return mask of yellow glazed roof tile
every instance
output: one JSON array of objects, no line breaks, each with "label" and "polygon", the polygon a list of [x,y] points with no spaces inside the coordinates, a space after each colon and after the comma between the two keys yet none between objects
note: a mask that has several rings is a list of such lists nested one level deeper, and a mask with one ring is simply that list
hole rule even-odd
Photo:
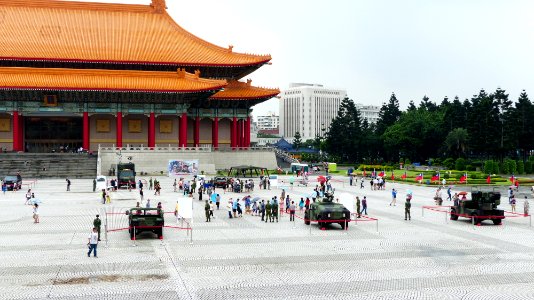
[{"label": "yellow glazed roof tile", "polygon": [[240,100],[263,99],[267,99],[275,97],[280,93],[280,89],[271,89],[267,88],[255,87],[251,85],[252,81],[248,80],[247,82],[231,81],[227,85],[224,90],[217,93],[210,98],[212,100]]},{"label": "yellow glazed roof tile", "polygon": [[55,61],[69,61],[162,64],[189,66],[252,66],[266,63],[271,60],[271,55],[256,55],[233,53],[232,47],[223,48],[207,42],[193,35],[178,25],[165,11],[165,0],[152,0],[152,5],[111,4],[47,0],[0,0],[0,59]]},{"label": "yellow glazed roof tile", "polygon": [[140,71],[69,69],[25,68],[0,67],[0,90],[57,90],[82,91],[138,92],[179,93],[192,93],[208,91],[216,91],[224,88],[228,83],[224,80],[211,80],[199,78],[199,73],[195,74],[186,73],[183,69],[176,72]]}]

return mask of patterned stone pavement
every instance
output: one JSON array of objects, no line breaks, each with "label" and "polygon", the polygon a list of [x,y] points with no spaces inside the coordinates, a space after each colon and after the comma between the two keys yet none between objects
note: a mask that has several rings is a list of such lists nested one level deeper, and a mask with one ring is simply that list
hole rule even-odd
[{"label": "patterned stone pavement", "polygon": [[[92,180],[72,180],[72,192],[65,192],[65,180],[40,180],[33,189],[41,203],[41,224],[33,224],[31,207],[24,205],[24,192],[9,192],[0,196],[0,299],[409,299],[534,299],[534,236],[528,218],[508,218],[502,226],[486,225],[474,227],[467,220],[447,221],[442,213],[422,210],[422,205],[432,205],[433,188],[407,186],[389,183],[386,191],[373,191],[336,183],[336,193],[345,192],[369,198],[369,215],[378,219],[378,230],[375,222],[351,223],[347,232],[334,225],[322,232],[316,225],[306,226],[301,219],[291,224],[287,215],[282,216],[279,223],[261,223],[259,217],[249,216],[228,220],[224,199],[246,195],[222,194],[223,202],[211,223],[204,222],[203,204],[194,200],[193,244],[189,231],[165,228],[163,242],[145,234],[133,243],[125,231],[109,232],[107,243],[103,241],[98,248],[99,258],[88,258],[86,245],[93,218],[98,213],[105,217],[106,212],[121,212],[133,206],[138,199],[138,191],[122,191],[112,194],[112,204],[101,205],[98,193],[92,193]],[[172,211],[181,194],[172,192],[172,179],[159,177],[163,187],[162,195],[157,197],[146,191],[154,206],[161,200],[167,211]],[[403,206],[407,188],[414,192],[411,222],[404,221]],[[107,215],[108,229],[118,229],[128,226],[124,215]],[[293,199],[308,195],[312,188],[296,187],[288,192]],[[399,190],[398,204],[394,208],[388,205],[392,186]],[[280,194],[280,189],[268,191],[256,190],[251,196],[269,197]],[[177,225],[173,215],[166,214],[166,225]]]}]

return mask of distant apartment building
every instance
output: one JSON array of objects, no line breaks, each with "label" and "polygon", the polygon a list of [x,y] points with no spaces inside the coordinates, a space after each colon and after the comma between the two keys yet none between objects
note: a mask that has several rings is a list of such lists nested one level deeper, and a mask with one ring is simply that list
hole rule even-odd
[{"label": "distant apartment building", "polygon": [[273,112],[270,112],[266,115],[257,116],[257,126],[259,131],[268,131],[277,130],[278,132],[279,126],[279,116],[277,115]]},{"label": "distant apartment building", "polygon": [[366,119],[369,124],[376,124],[379,118],[379,114],[381,107],[379,106],[366,105],[358,103],[354,104],[359,111],[362,118],[362,119]]},{"label": "distant apartment building", "polygon": [[281,93],[280,108],[280,133],[284,138],[292,139],[297,131],[300,133],[302,141],[313,139],[317,136],[323,136],[323,129],[328,129],[332,121],[336,116],[343,99],[347,97],[347,90],[327,88],[318,84],[292,83],[289,88]]}]

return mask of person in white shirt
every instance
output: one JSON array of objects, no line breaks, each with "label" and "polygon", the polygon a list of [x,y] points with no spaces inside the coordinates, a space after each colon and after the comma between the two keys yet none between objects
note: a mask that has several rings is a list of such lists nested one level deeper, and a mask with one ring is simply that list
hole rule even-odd
[{"label": "person in white shirt", "polygon": [[39,217],[39,212],[38,210],[39,206],[38,204],[34,204],[33,213],[33,215],[34,223],[38,223],[40,222]]},{"label": "person in white shirt", "polygon": [[95,259],[97,256],[97,252],[98,236],[97,228],[93,228],[93,229],[88,238],[88,243],[89,251],[87,254],[88,257],[90,257],[91,251],[92,253],[94,249],[94,255]]}]

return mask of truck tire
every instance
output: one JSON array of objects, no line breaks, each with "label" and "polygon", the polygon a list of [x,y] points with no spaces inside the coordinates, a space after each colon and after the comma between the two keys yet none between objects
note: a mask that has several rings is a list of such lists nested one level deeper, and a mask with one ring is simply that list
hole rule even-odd
[{"label": "truck tire", "polygon": [[470,216],[474,219],[474,223],[475,225],[479,225],[480,224],[482,220],[479,217],[478,219],[478,215],[475,213],[474,213]]},{"label": "truck tire", "polygon": [[457,215],[455,210],[453,209],[451,210],[450,219],[455,221],[458,220],[458,215]]},{"label": "truck tire", "polygon": [[306,213],[305,211],[304,217],[304,221],[305,225],[310,225],[310,217],[309,213]]},{"label": "truck tire", "polygon": [[501,225],[502,223],[502,219],[494,219],[492,220],[494,225]]},{"label": "truck tire", "polygon": [[133,229],[129,229],[130,236],[131,240],[134,240],[135,234],[134,230]]},{"label": "truck tire", "polygon": [[344,230],[349,227],[347,226],[349,225],[347,221],[347,223],[343,222],[341,222],[339,223],[342,229]]}]

